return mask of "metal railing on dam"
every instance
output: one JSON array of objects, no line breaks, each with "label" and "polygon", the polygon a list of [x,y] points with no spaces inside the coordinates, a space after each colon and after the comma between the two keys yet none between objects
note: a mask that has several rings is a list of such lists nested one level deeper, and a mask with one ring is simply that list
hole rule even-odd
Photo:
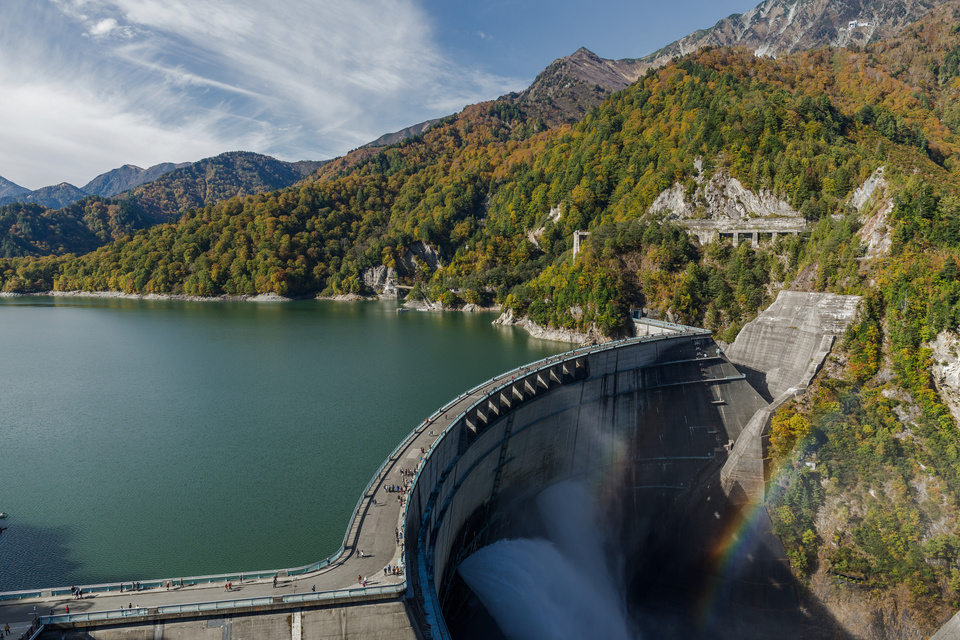
[{"label": "metal railing on dam", "polygon": [[[532,401],[570,383],[587,379],[591,359],[613,354],[627,347],[664,343],[681,338],[709,337],[709,331],[676,325],[676,333],[633,338],[573,350],[499,374],[451,400],[418,425],[399,443],[371,477],[354,507],[340,547],[327,558],[304,566],[286,569],[140,581],[136,598],[149,600],[151,593],[163,593],[168,585],[195,585],[271,579],[278,576],[293,577],[336,570],[346,551],[356,549],[356,543],[378,487],[393,468],[401,464],[403,455],[418,439],[433,438],[414,472],[407,499],[403,504],[400,519],[408,533],[403,552],[407,573],[398,584],[323,590],[316,592],[144,606],[38,617],[42,624],[81,626],[88,622],[130,624],[137,620],[189,613],[270,610],[313,603],[336,604],[341,601],[355,604],[366,599],[372,602],[401,595],[422,601],[424,580],[421,554],[416,551],[424,519],[441,515],[451,507],[452,494],[437,492],[438,481],[445,478],[477,438],[491,426]],[[445,638],[442,616],[432,602],[422,604],[424,632]],[[70,595],[71,588],[52,588],[0,594],[0,599],[51,597]],[[131,590],[131,582],[81,586],[86,593],[125,593]],[[665,379],[658,384],[667,385],[677,382]],[[498,460],[501,469],[510,461]],[[382,531],[382,535],[393,536],[394,531]]]}]

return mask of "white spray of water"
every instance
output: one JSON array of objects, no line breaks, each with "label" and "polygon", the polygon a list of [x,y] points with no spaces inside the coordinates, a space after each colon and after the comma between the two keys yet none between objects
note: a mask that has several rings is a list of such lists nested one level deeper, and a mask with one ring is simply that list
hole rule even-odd
[{"label": "white spray of water", "polygon": [[538,539],[501,540],[480,550],[461,563],[460,574],[494,618],[506,636],[514,640],[577,640],[591,638],[610,640],[628,640],[632,637],[617,579],[610,572],[604,547],[605,537],[590,492],[580,483],[569,481],[550,486],[537,497],[537,508],[550,540]]}]

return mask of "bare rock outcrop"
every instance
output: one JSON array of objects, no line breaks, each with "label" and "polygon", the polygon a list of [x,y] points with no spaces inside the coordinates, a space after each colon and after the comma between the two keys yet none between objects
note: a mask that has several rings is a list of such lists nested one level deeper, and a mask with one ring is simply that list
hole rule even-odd
[{"label": "bare rock outcrop", "polygon": [[862,226],[857,234],[862,244],[866,246],[866,257],[871,259],[887,254],[891,245],[891,238],[886,223],[887,217],[893,209],[893,201],[888,192],[888,184],[884,177],[884,167],[880,167],[867,179],[863,185],[854,191],[850,198],[850,205],[860,213]]},{"label": "bare rock outcrop", "polygon": [[949,331],[939,333],[934,341],[927,345],[932,351],[933,366],[931,372],[936,386],[942,398],[956,421],[960,422],[960,334]]},{"label": "bare rock outcrop", "polygon": [[705,46],[743,46],[759,55],[774,57],[824,46],[861,46],[874,41],[888,39],[929,12],[931,8],[943,4],[946,0],[875,0],[869,3],[862,0],[765,0],[754,8],[742,14],[734,14],[717,22],[712,28],[698,30],[641,59],[647,65],[654,67],[662,66],[674,58],[691,53]]},{"label": "bare rock outcrop", "polygon": [[705,180],[702,173],[697,174],[697,189],[689,197],[684,186],[678,183],[660,194],[647,211],[654,213],[664,213],[674,219],[718,219],[737,220],[754,217],[799,217],[800,214],[785,201],[776,197],[772,192],[765,190],[756,193],[746,188],[735,178],[723,171],[717,171],[709,180]]},{"label": "bare rock outcrop", "polygon": [[400,258],[398,265],[398,269],[401,273],[408,274],[412,274],[416,273],[418,267],[417,262],[417,257],[431,269],[434,270],[442,265],[439,253],[434,248],[422,241],[416,241],[410,245]]},{"label": "bare rock outcrop", "polygon": [[396,270],[383,265],[363,270],[361,275],[365,286],[376,292],[380,297],[387,298],[397,298],[397,287]]},{"label": "bare rock outcrop", "polygon": [[558,223],[562,214],[561,206],[556,206],[548,212],[547,220],[542,224],[536,228],[531,230],[527,233],[527,238],[537,249],[541,249],[539,241],[546,228],[547,221],[552,221],[554,224]]},{"label": "bare rock outcrop", "polygon": [[602,335],[596,327],[592,327],[588,332],[579,332],[574,330],[545,327],[536,323],[524,316],[515,316],[512,309],[507,309],[492,323],[497,325],[510,326],[517,326],[524,329],[534,338],[579,344],[583,346],[608,342],[610,339]]}]

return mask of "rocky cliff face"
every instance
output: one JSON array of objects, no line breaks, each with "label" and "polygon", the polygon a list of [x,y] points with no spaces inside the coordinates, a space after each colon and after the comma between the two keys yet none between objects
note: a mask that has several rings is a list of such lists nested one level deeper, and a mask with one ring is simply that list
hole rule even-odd
[{"label": "rocky cliff face", "polygon": [[931,372],[936,386],[943,400],[956,420],[960,422],[960,335],[954,332],[941,332],[929,346],[932,350],[932,356],[933,364]]},{"label": "rocky cliff face", "polygon": [[365,286],[375,291],[378,295],[395,298],[397,294],[396,285],[396,274],[395,270],[383,265],[378,266],[366,269],[362,272],[362,278]]},{"label": "rocky cliff face", "polygon": [[572,330],[541,326],[524,316],[515,316],[512,309],[507,309],[492,323],[497,325],[510,326],[517,326],[525,330],[533,337],[538,339],[574,343],[581,346],[597,344],[610,341],[610,339],[602,335],[596,327],[592,327],[589,331],[585,333]]},{"label": "rocky cliff face", "polygon": [[884,177],[884,167],[880,167],[868,178],[866,182],[851,195],[850,203],[860,214],[863,225],[857,233],[860,240],[866,247],[866,257],[872,259],[888,253],[891,245],[891,238],[886,223],[887,216],[893,209],[893,201],[888,192],[888,185]]},{"label": "rocky cliff face", "polygon": [[766,0],[746,13],[732,15],[720,21],[711,28],[697,31],[640,60],[649,67],[661,66],[671,59],[694,51],[705,46],[744,46],[760,55],[774,56],[801,51],[823,46],[841,46],[860,45],[892,37],[909,24],[919,19],[931,9],[942,4],[946,0]]},{"label": "rocky cliff face", "polygon": [[441,264],[440,256],[437,250],[422,241],[416,241],[409,246],[407,251],[403,253],[398,264],[398,270],[404,275],[412,275],[416,273],[418,269],[417,258],[432,270],[437,269]]},{"label": "rocky cliff face", "polygon": [[797,217],[801,215],[785,201],[778,198],[771,192],[762,189],[758,194],[746,188],[736,179],[719,170],[707,181],[700,172],[696,179],[697,186],[693,193],[688,194],[685,186],[679,183],[661,193],[647,211],[654,213],[662,213],[673,219],[694,219],[737,220],[754,217]]}]

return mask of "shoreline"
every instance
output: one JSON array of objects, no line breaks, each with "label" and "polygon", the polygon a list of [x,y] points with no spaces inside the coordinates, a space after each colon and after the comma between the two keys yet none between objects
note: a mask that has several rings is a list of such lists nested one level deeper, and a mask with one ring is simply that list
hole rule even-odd
[{"label": "shoreline", "polygon": [[462,307],[429,306],[421,302],[404,302],[398,299],[375,296],[365,296],[354,294],[341,294],[330,296],[319,295],[312,297],[292,298],[270,293],[259,294],[255,296],[241,295],[197,296],[182,294],[139,294],[116,291],[52,291],[28,293],[18,292],[0,292],[0,298],[41,297],[119,299],[140,300],[161,300],[203,302],[290,302],[300,300],[311,300],[341,302],[388,301],[395,300],[398,304],[398,309],[422,311],[493,312],[501,312],[501,306],[496,304],[487,307],[471,304],[467,304]]},{"label": "shoreline", "polygon": [[534,338],[575,344],[581,347],[586,346],[593,346],[614,340],[602,335],[594,328],[587,332],[559,328],[547,327],[538,324],[526,316],[515,317],[511,308],[501,314],[492,324],[517,327],[524,330]]},{"label": "shoreline", "polygon": [[0,298],[35,297],[89,298],[151,300],[169,300],[199,302],[288,302],[294,299],[271,294],[260,294],[256,296],[231,296],[227,295],[214,297],[206,296],[193,296],[182,294],[132,294],[115,291],[90,292],[86,291],[46,291],[48,292],[26,293],[0,292]]},{"label": "shoreline", "polygon": [[[341,302],[387,301],[392,299],[377,296],[362,296],[355,294],[343,294],[332,296],[316,296],[312,298],[289,298],[270,293],[253,296],[242,295],[234,296],[227,295],[217,296],[193,296],[182,294],[132,294],[116,291],[91,292],[87,291],[49,291],[34,293],[0,292],[0,298],[37,297],[117,299],[140,300],[159,300],[201,302],[230,302],[283,303],[298,300],[311,300]],[[501,305],[494,304],[488,307],[470,304],[457,308],[419,302],[402,302],[396,299],[398,303],[397,312],[416,311],[477,313],[486,312],[498,312],[502,314],[491,324],[505,326],[513,326],[523,329],[533,338],[586,346],[605,342],[610,339],[594,333],[584,333],[571,330],[542,327],[526,317],[514,318],[511,309],[503,313]]]}]

